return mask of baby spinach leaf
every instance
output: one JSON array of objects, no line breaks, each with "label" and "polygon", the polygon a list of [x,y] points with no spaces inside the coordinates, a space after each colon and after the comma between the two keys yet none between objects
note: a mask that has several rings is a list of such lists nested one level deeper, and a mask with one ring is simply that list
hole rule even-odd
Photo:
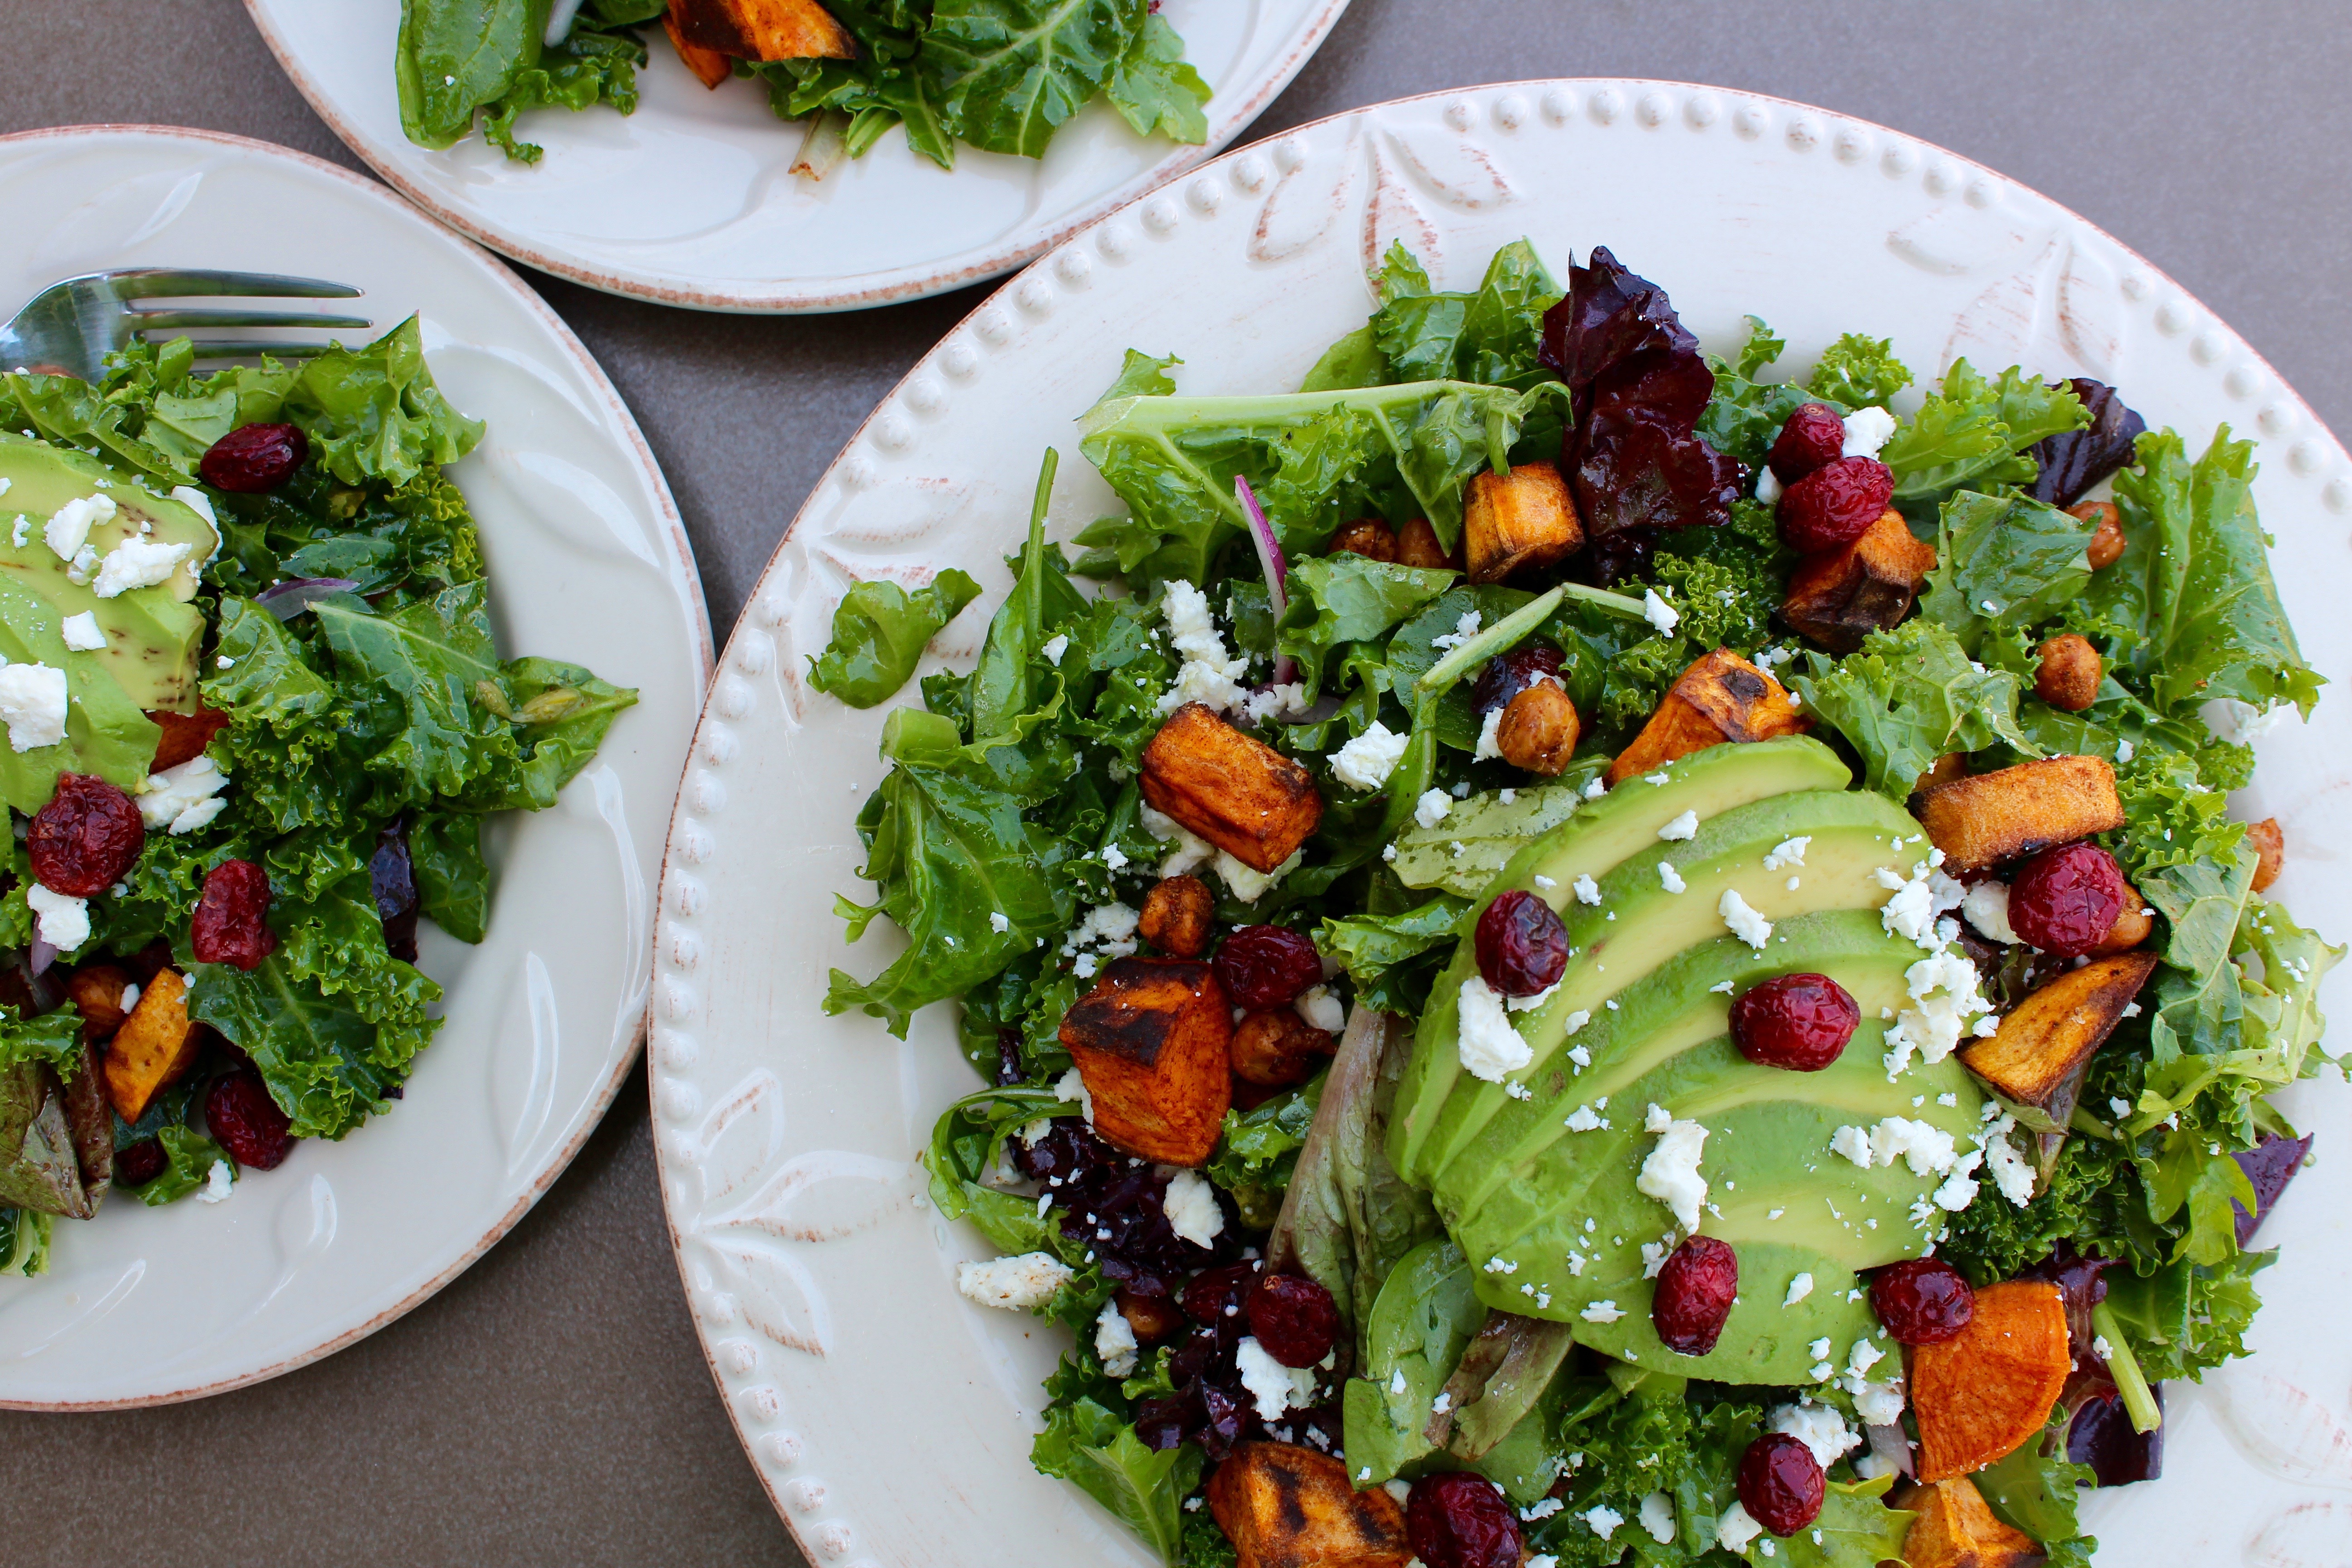
[{"label": "baby spinach leaf", "polygon": [[1345,643],[1375,640],[1446,591],[1459,575],[1451,570],[1408,567],[1346,552],[1298,561],[1287,575],[1291,603],[1277,636],[1277,649],[1297,660],[1310,700],[1318,693],[1328,658]]},{"label": "baby spinach leaf", "polygon": [[1198,145],[1207,140],[1207,121],[1202,107],[1211,99],[1211,89],[1183,57],[1184,44],[1164,17],[1154,12],[1147,17],[1114,68],[1105,89],[1109,100],[1138,134],[1165,133],[1171,142]]},{"label": "baby spinach leaf", "polygon": [[478,108],[505,95],[520,73],[539,61],[548,15],[548,0],[404,0],[394,67],[403,129],[412,142],[435,150],[449,147],[469,132]]},{"label": "baby spinach leaf", "polygon": [[1996,497],[1963,490],[1946,501],[1940,510],[1937,565],[1929,571],[1920,605],[1923,615],[1957,633],[1963,647],[1974,651],[1989,631],[2006,628],[2029,629],[2047,621],[2087,587],[2093,575],[2085,552],[2095,529],[2054,508],[2022,497]]},{"label": "baby spinach leaf", "polygon": [[926,87],[965,141],[986,151],[1040,157],[1055,129],[1099,90],[1139,30],[1145,9],[1139,0],[938,0],[919,59]]},{"label": "baby spinach leaf", "polygon": [[1470,1264],[1452,1239],[1441,1237],[1421,1244],[1399,1260],[1384,1280],[1363,1324],[1360,1373],[1348,1381],[1343,1394],[1344,1447],[1359,1485],[1384,1481],[1433,1448],[1425,1433],[1433,1403],[1471,1338],[1486,1318],[1486,1310],[1475,1295]]},{"label": "baby spinach leaf", "polygon": [[1920,774],[1946,752],[1979,751],[2000,742],[2028,755],[2040,754],[2017,726],[2017,675],[1973,667],[1952,631],[1926,618],[1907,622],[1892,632],[1873,632],[1859,651],[1842,659],[1809,652],[1810,673],[1796,675],[1792,681],[1814,716],[1839,732],[1863,756],[1866,786],[1899,802],[1908,799]]},{"label": "baby spinach leaf", "polygon": [[928,642],[981,592],[979,584],[966,574],[950,567],[940,572],[931,584],[910,594],[894,583],[880,579],[852,584],[835,612],[831,639],[822,657],[812,660],[811,685],[856,708],[872,708],[896,693],[910,677]]},{"label": "baby spinach leaf", "polygon": [[1998,1517],[2055,1553],[2062,1547],[2076,1548],[2081,1563],[2087,1564],[2096,1542],[2084,1537],[2077,1517],[2079,1488],[2098,1485],[2093,1467],[2068,1462],[2067,1432],[2074,1412],[2063,1401],[2053,1411],[2046,1431],[1973,1477],[1985,1501]]}]

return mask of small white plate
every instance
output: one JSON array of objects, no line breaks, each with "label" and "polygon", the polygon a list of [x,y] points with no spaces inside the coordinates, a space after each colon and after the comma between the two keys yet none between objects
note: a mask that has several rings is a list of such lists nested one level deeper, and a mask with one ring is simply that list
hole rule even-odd
[{"label": "small white plate", "polygon": [[246,0],[267,42],[310,105],[348,145],[401,193],[442,221],[514,258],[593,288],[699,310],[813,313],[859,309],[965,286],[1022,266],[1112,209],[1183,174],[1231,142],[1294,77],[1345,9],[1345,0],[1167,0],[1164,13],[1186,41],[1187,57],[1213,88],[1204,147],[1139,136],[1106,103],[1095,102],[1060,128],[1042,160],[987,153],[960,144],[951,172],[910,151],[898,130],[818,182],[792,174],[805,127],[776,120],[760,84],[734,80],[708,90],[687,70],[657,25],[646,30],[652,61],[639,75],[642,100],[636,112],[538,110],[518,121],[518,134],[546,148],[538,165],[516,163],[476,135],[442,153],[415,146],[401,132],[393,70],[401,0]]},{"label": "small white plate", "polygon": [[265,142],[181,129],[107,126],[0,137],[0,312],[62,277],[125,265],[234,268],[324,277],[366,290],[352,306],[386,330],[417,310],[432,373],[455,406],[488,422],[484,442],[452,470],[478,521],[501,649],[572,660],[639,692],[591,763],[548,812],[492,817],[486,835],[495,877],[488,939],[470,948],[423,924],[421,966],[445,987],[446,1022],[406,1083],[405,1100],[337,1143],[304,1140],[277,1171],[247,1173],[226,1202],[147,1208],[118,1191],[90,1223],[58,1222],[49,1274],[0,1282],[0,1406],[73,1410],[152,1405],[223,1392],[296,1368],[353,1342],[415,1306],[496,1243],[560,1173],[608,1106],[641,1040],[656,853],[710,664],[709,627],[688,542],[663,478],[618,395],[569,329],[503,265],[431,224],[370,181]]},{"label": "small white plate", "polygon": [[[2242,818],[2279,817],[2290,852],[2276,894],[2325,934],[2352,938],[2352,624],[2351,460],[2303,402],[2235,334],[2156,268],[2076,216],[1989,170],[1889,130],[1778,100],[1654,81],[1517,83],[1405,100],[1307,125],[1115,215],[1006,286],[919,363],[835,461],[787,534],[724,654],[677,810],[656,931],[651,1072],[662,1186],[692,1308],[723,1396],[762,1480],[815,1562],[913,1563],[988,1561],[1147,1565],[1147,1550],[1074,1487],[1034,1474],[1026,1455],[1061,1331],[964,1301],[952,1287],[954,1263],[992,1252],[976,1231],[927,1211],[918,1155],[940,1109],[979,1085],[956,1048],[950,1007],[927,1008],[902,1044],[867,1016],[822,1015],[828,967],[872,975],[903,946],[887,922],[845,947],[831,895],[868,896],[853,817],[882,772],[875,749],[886,710],[859,712],[811,692],[803,677],[852,577],[920,583],[950,564],[975,574],[987,593],[940,637],[928,667],[967,668],[1010,581],[1003,561],[1022,537],[1042,448],[1064,451],[1050,529],[1061,540],[1119,503],[1076,450],[1074,423],[1118,374],[1124,348],[1183,355],[1182,391],[1284,391],[1373,306],[1365,270],[1401,238],[1444,288],[1471,288],[1498,246],[1527,235],[1559,278],[1597,244],[1661,286],[1710,348],[1736,347],[1753,311],[1795,345],[1798,366],[1844,331],[1889,335],[1907,363],[1932,376],[1952,358],[2110,380],[2152,424],[2179,426],[2198,451],[2223,421],[2260,441],[2259,503],[2306,658],[2337,681],[2307,729],[2290,722],[2263,740],[2261,783],[2234,804]],[[2280,1097],[2321,1144],[2260,1238],[2281,1248],[2247,1360],[2170,1393],[2164,1480],[2085,1500],[2104,1562],[2157,1568],[2336,1563],[2352,1531],[2352,1094],[2333,1073]],[[2352,1003],[2342,969],[2327,986],[2335,1010]]]}]

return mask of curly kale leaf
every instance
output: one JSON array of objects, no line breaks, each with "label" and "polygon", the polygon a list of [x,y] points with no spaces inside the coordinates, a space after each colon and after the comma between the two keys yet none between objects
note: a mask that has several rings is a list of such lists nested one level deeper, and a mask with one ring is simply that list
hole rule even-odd
[{"label": "curly kale leaf", "polygon": [[1853,745],[1864,761],[1865,786],[1899,801],[1908,799],[1920,774],[1941,755],[2005,744],[2032,756],[2040,752],[2019,728],[2016,714],[2020,681],[2016,674],[1974,666],[1951,630],[1932,621],[1915,618],[1891,632],[1872,632],[1858,652],[1841,659],[1815,652],[1808,655],[1811,670],[1792,680],[1812,713]]},{"label": "curly kale leaf", "polygon": [[1874,405],[1884,405],[1915,379],[1910,369],[1893,354],[1891,340],[1873,340],[1862,334],[1849,333],[1842,336],[1822,353],[1807,383],[1807,389],[1818,397],[1850,410]]},{"label": "curly kale leaf", "polygon": [[0,1003],[0,1073],[28,1061],[46,1062],[62,1076],[70,1077],[80,1066],[82,1056],[80,1019],[72,1010],[61,1009],[30,1018],[23,1016],[16,1007]]},{"label": "curly kale leaf", "polygon": [[1895,500],[1906,511],[1927,515],[1939,500],[1962,487],[1986,492],[2031,483],[2038,471],[2027,450],[2044,437],[2082,427],[2089,416],[2070,385],[2048,386],[2013,366],[1989,381],[1964,359],[1956,361],[1919,411],[1903,421],[1879,455],[1895,475]]}]

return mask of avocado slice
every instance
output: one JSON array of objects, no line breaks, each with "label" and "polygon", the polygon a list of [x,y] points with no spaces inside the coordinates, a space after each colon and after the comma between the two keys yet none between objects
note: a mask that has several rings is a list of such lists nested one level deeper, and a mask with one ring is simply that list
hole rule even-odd
[{"label": "avocado slice", "polygon": [[[54,609],[53,627],[75,614],[90,612],[108,640],[106,647],[78,656],[118,687],[136,710],[193,713],[197,706],[195,663],[205,623],[194,604],[201,567],[216,550],[220,535],[206,516],[184,500],[157,494],[89,455],[12,434],[0,434],[0,580]],[[46,524],[59,509],[93,495],[113,500],[114,515],[89,527],[87,542],[101,559],[128,538],[138,538],[190,547],[186,559],[163,583],[100,599],[92,584],[76,584],[45,537]]]}]

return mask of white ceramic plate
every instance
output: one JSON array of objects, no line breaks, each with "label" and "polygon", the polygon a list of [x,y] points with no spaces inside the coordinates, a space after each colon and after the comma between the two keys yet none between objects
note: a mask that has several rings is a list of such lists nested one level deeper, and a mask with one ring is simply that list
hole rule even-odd
[{"label": "white ceramic plate", "polygon": [[[885,929],[845,949],[829,895],[866,896],[852,817],[876,779],[881,710],[861,713],[811,693],[801,678],[851,576],[920,581],[950,563],[976,574],[989,590],[933,650],[968,668],[1023,528],[1041,448],[1066,452],[1052,527],[1062,539],[1116,503],[1074,447],[1072,422],[1113,378],[1126,347],[1185,355],[1179,387],[1209,394],[1286,389],[1372,305],[1364,271],[1392,238],[1405,241],[1444,287],[1470,288],[1497,245],[1528,235],[1558,275],[1596,244],[1668,289],[1685,322],[1718,350],[1744,341],[1746,311],[1815,351],[1846,330],[1890,335],[1911,365],[1941,367],[1952,355],[2112,380],[2149,419],[2206,437],[2221,421],[2261,438],[2260,502],[2307,658],[2340,682],[2351,669],[2351,462],[2302,402],[2234,334],[2155,268],[2073,214],[1985,169],[1895,132],[1787,102],[1656,82],[1522,83],[1408,100],[1326,121],[1226,158],[1076,238],[996,295],[912,372],[824,478],[776,555],[723,657],[674,821],[656,942],[653,1100],[664,1191],[687,1288],[716,1376],[758,1472],[816,1560],[910,1563],[989,1562],[1146,1564],[1147,1552],[1076,1489],[1033,1474],[1025,1454],[1059,1335],[1027,1317],[974,1308],[952,1289],[953,1264],[992,1249],[925,1209],[916,1154],[941,1107],[974,1087],[945,1006],[926,1011],[902,1045],[867,1017],[821,1015],[827,967],[876,973],[899,940]],[[2343,1148],[2352,1096],[2334,1076],[2282,1097],[2301,1126],[2321,1129],[2321,1163],[2298,1179],[2263,1237],[2283,1247],[2249,1360],[2173,1394],[2164,1482],[2088,1500],[2105,1563],[2336,1564],[2352,1532],[2352,1342],[2340,1330],[2352,1283],[2352,1159]],[[2239,811],[2282,819],[2291,856],[2277,893],[2322,931],[2350,937],[2352,701],[2335,691],[2308,730],[2290,724],[2263,740],[2262,779]]]},{"label": "white ceramic plate", "polygon": [[704,697],[711,643],[697,574],[672,500],[629,412],[579,342],[529,289],[493,258],[430,224],[370,181],[263,142],[179,129],[116,128],[37,132],[0,140],[0,312],[59,278],[111,267],[147,265],[287,272],[341,280],[367,290],[356,308],[384,330],[419,310],[430,368],[455,405],[488,422],[483,444],[453,469],[479,522],[501,649],[572,659],[639,692],[593,761],[548,812],[494,818],[486,837],[496,877],[488,939],[473,949],[422,925],[422,967],[445,986],[446,1023],[407,1081],[405,1100],[337,1144],[305,1140],[277,1171],[247,1174],[226,1203],[147,1208],[117,1192],[91,1223],[59,1222],[48,1276],[0,1282],[0,1405],[77,1410],[166,1402],[232,1389],[302,1365],[381,1327],[430,1295],[499,1240],[562,1171],[608,1105],[640,1041],[646,986],[648,899],[693,714]]},{"label": "white ceramic plate", "polygon": [[951,173],[910,151],[898,131],[818,183],[792,174],[804,127],[778,121],[759,85],[733,80],[709,91],[688,73],[657,26],[646,30],[652,61],[640,74],[641,107],[626,119],[610,110],[539,110],[519,121],[518,133],[547,149],[536,167],[512,163],[477,135],[443,153],[415,146],[402,133],[392,70],[401,0],[246,0],[267,41],[309,102],[347,144],[404,195],[446,224],[517,259],[598,289],[701,310],[815,312],[858,309],[957,288],[1020,267],[1116,207],[1181,174],[1232,141],[1293,78],[1345,9],[1345,0],[1167,0],[1165,14],[1185,39],[1188,57],[1213,89],[1205,147],[1137,136],[1107,103],[1095,103],[1063,126],[1040,161],[960,148]]}]

